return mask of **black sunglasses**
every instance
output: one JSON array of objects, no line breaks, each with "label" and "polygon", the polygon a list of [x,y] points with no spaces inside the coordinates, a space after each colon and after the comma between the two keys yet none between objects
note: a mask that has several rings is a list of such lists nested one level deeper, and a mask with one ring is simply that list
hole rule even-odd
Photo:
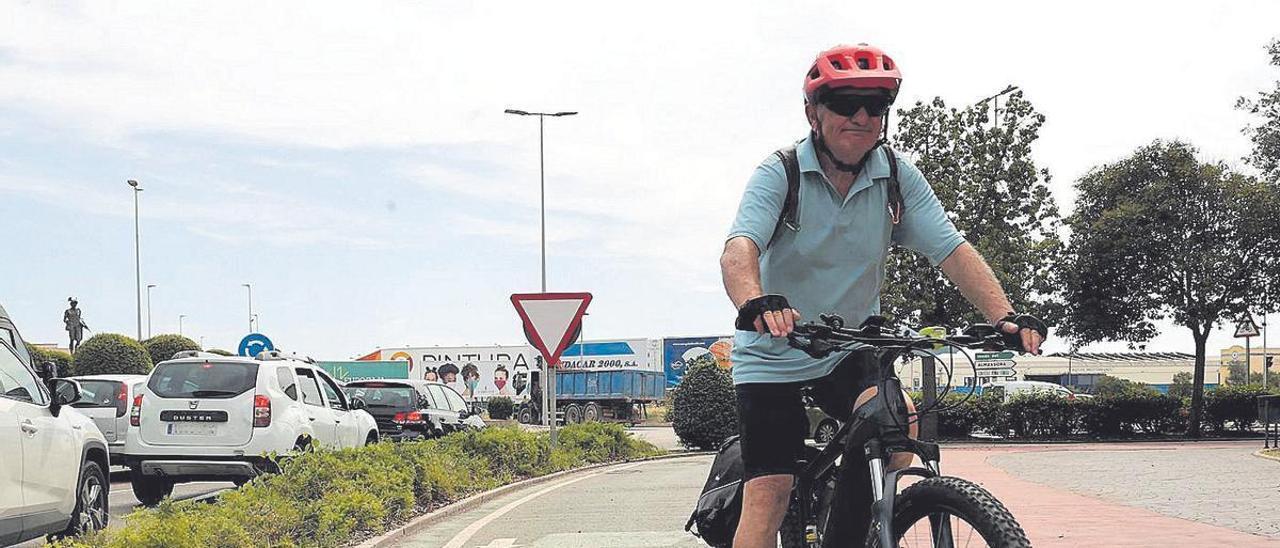
[{"label": "black sunglasses", "polygon": [[893,101],[889,97],[881,95],[872,95],[832,94],[822,98],[820,102],[829,110],[838,115],[847,117],[855,115],[861,109],[865,109],[868,115],[874,117],[880,117],[888,113]]}]

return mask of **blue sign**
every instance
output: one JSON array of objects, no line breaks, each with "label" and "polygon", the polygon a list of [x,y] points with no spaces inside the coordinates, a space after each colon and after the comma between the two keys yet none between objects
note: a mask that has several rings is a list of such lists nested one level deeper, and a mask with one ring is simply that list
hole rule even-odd
[{"label": "blue sign", "polygon": [[265,335],[258,333],[251,333],[242,339],[238,348],[238,355],[248,357],[255,357],[260,353],[264,351],[275,350],[273,343]]},{"label": "blue sign", "polygon": [[731,344],[731,337],[688,337],[686,338],[668,338],[663,340],[663,361],[667,387],[672,388],[677,386],[685,373],[687,362],[706,355],[711,354],[711,358],[719,360],[712,350],[713,345],[720,343],[725,349],[715,348],[723,354]]}]

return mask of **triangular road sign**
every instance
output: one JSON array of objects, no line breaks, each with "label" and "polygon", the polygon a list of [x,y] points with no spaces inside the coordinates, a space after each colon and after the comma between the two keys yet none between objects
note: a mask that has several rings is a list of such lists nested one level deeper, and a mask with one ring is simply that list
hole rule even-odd
[{"label": "triangular road sign", "polygon": [[581,324],[581,320],[593,296],[589,293],[535,293],[533,294],[512,294],[511,299],[524,325],[524,329],[534,347],[538,349],[549,366],[557,365],[561,354],[571,343]]},{"label": "triangular road sign", "polygon": [[1239,338],[1247,338],[1257,336],[1260,334],[1259,329],[1253,321],[1251,317],[1245,317],[1237,326],[1234,337]]}]

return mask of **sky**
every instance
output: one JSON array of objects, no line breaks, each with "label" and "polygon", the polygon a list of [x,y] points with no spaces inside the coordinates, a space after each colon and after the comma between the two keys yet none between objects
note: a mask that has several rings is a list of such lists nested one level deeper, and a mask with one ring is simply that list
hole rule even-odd
[{"label": "sky", "polygon": [[[734,312],[720,284],[718,256],[747,178],[761,159],[807,132],[799,89],[815,53],[837,43],[869,42],[888,50],[905,74],[899,106],[939,96],[952,105],[969,105],[1014,83],[1047,119],[1034,152],[1064,213],[1073,209],[1072,183],[1092,167],[1119,159],[1155,139],[1184,139],[1209,159],[1245,169],[1247,115],[1233,108],[1237,97],[1272,87],[1280,73],[1268,65],[1264,46],[1279,35],[1280,2],[1160,2],[792,2],[88,2],[15,0],[0,3],[0,224],[7,251],[0,261],[0,299],[31,342],[66,342],[60,316],[69,295],[78,297],[91,332],[137,333],[132,178],[139,182],[141,283],[156,285],[150,295],[151,333],[182,332],[209,347],[233,348],[248,330],[248,282],[259,328],[284,349],[326,359],[347,359],[381,347],[523,343],[509,294],[540,290],[538,121],[502,110],[579,111],[578,116],[547,120],[545,128],[547,284],[550,291],[590,291],[595,296],[583,329],[587,339],[728,334]],[[1168,324],[1150,350],[1192,351],[1189,331]],[[1210,336],[1210,353],[1235,343],[1225,328]],[[1123,343],[1103,343],[1085,350],[1124,350]],[[1066,349],[1051,338],[1048,351]]]}]

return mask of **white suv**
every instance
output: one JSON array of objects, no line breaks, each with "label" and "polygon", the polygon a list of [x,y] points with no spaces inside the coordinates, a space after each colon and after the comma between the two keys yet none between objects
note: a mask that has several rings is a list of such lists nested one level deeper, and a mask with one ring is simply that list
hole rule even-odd
[{"label": "white suv", "polygon": [[91,419],[66,407],[80,397],[78,383],[64,379],[51,379],[44,383],[35,373],[21,338],[4,310],[0,306],[0,547],[47,535],[70,535],[105,527],[108,521],[109,461],[107,442]]},{"label": "white suv", "polygon": [[357,403],[353,408],[330,375],[310,362],[287,358],[275,352],[265,352],[254,359],[185,351],[155,367],[142,391],[134,396],[124,452],[124,465],[130,468],[133,492],[142,503],[152,506],[170,494],[175,483],[195,481],[233,481],[240,485],[258,474],[275,470],[270,454],[282,455],[308,449],[314,443],[322,447],[341,448],[360,446],[378,441],[376,421]]}]

